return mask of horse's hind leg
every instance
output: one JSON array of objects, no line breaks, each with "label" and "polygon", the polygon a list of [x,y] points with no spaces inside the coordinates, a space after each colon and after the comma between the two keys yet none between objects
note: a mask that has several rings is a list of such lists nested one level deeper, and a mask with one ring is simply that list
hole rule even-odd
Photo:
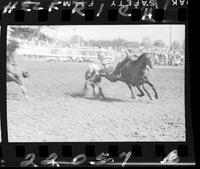
[{"label": "horse's hind leg", "polygon": [[141,89],[139,85],[136,85],[137,89],[139,90],[140,94],[136,95],[140,97],[144,96],[144,93]]},{"label": "horse's hind leg", "polygon": [[131,85],[128,83],[126,83],[128,86],[131,92],[131,97],[132,99],[136,99],[136,98],[133,92]]},{"label": "horse's hind leg", "polygon": [[142,84],[142,86],[144,90],[147,94],[150,99],[151,101],[152,99],[152,97],[151,96],[144,86],[144,84]]},{"label": "horse's hind leg", "polygon": [[151,82],[147,81],[144,83],[146,83],[151,87],[155,94],[155,98],[158,99],[158,95],[156,90],[154,86]]}]

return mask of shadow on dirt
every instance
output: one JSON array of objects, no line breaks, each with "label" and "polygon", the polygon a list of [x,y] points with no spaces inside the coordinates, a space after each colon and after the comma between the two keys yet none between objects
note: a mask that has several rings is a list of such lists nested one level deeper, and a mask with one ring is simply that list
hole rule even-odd
[{"label": "shadow on dirt", "polygon": [[65,93],[65,94],[74,98],[81,98],[89,100],[94,100],[106,102],[127,102],[124,100],[119,99],[115,98],[111,98],[105,97],[104,98],[98,95],[94,96],[87,96],[85,92],[81,92],[77,93],[77,92],[75,93]]}]

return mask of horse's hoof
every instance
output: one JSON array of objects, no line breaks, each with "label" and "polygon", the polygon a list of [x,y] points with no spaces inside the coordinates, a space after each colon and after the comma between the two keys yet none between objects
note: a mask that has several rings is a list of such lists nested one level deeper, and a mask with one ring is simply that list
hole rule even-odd
[{"label": "horse's hoof", "polygon": [[143,97],[145,95],[141,94],[137,94],[138,97]]},{"label": "horse's hoof", "polygon": [[134,100],[137,100],[137,97],[132,97],[134,96],[130,97]]}]

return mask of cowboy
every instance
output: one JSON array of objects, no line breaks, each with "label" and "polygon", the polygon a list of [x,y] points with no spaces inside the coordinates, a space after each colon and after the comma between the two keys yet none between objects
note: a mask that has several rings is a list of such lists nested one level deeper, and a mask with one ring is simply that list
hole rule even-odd
[{"label": "cowboy", "polygon": [[103,54],[98,53],[98,59],[103,66],[106,70],[110,67],[110,63],[109,62],[107,58],[106,60],[106,58],[101,55]]},{"label": "cowboy", "polygon": [[[98,75],[99,77],[100,73],[99,75],[100,67],[98,65],[94,64],[92,64],[88,65],[89,68],[89,72],[90,72],[87,76],[90,78],[94,77],[93,78],[97,76]],[[92,78],[92,80],[93,80],[93,79]]]}]

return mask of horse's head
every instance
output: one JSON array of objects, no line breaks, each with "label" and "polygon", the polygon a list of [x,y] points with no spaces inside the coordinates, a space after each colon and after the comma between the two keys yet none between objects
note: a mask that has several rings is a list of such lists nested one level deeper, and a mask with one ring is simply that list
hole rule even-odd
[{"label": "horse's head", "polygon": [[146,53],[144,54],[145,58],[146,64],[147,65],[152,69],[153,69],[153,55],[150,53]]}]

